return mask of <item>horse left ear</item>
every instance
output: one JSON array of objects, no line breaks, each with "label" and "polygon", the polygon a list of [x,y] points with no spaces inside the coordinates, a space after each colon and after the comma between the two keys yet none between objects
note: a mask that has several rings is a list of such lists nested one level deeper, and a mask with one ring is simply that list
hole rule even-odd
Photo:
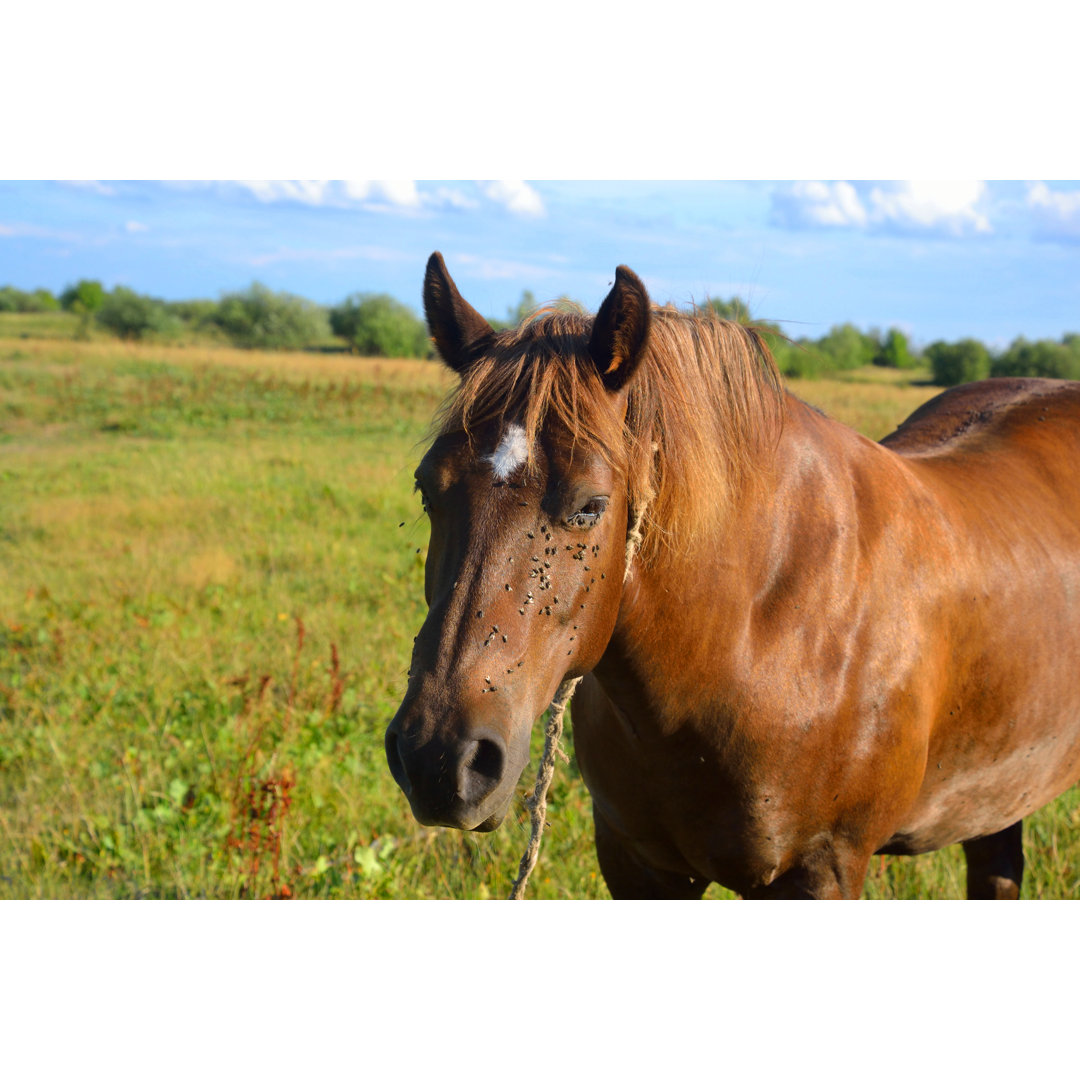
[{"label": "horse left ear", "polygon": [[423,294],[424,308],[429,328],[441,357],[457,374],[463,374],[494,336],[494,331],[490,324],[463,299],[448,272],[441,253],[435,252],[429,258],[425,275]]},{"label": "horse left ear", "polygon": [[648,337],[650,322],[650,299],[642,281],[628,267],[621,265],[616,269],[615,283],[598,311],[589,344],[589,351],[600,372],[603,381],[610,391],[618,391],[626,384],[636,369]]}]

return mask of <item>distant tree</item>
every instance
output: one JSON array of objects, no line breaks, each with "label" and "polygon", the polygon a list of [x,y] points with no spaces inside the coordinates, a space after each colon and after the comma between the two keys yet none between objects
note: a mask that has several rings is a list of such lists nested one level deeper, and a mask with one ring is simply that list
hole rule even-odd
[{"label": "distant tree", "polygon": [[997,376],[1054,378],[1080,380],[1080,339],[1074,334],[1065,336],[1060,343],[1049,340],[1028,341],[1021,337],[1015,340],[1006,351],[992,362],[991,373]]},{"label": "distant tree", "polygon": [[507,310],[511,327],[518,325],[530,316],[536,309],[538,305],[534,295],[530,290],[524,290],[516,307]]},{"label": "distant tree", "polygon": [[21,291],[9,285],[0,288],[0,312],[14,313],[20,311],[20,297]]},{"label": "distant tree", "polygon": [[934,384],[942,386],[953,386],[986,378],[990,372],[990,357],[986,348],[981,342],[968,338],[952,344],[940,341],[932,343],[923,352],[931,364]]},{"label": "distant tree", "polygon": [[124,286],[118,286],[106,296],[96,315],[97,323],[122,339],[137,340],[155,334],[159,335],[172,333],[179,329],[179,320],[170,314],[162,301],[139,294]]},{"label": "distant tree", "polygon": [[851,322],[834,327],[816,343],[818,351],[823,355],[826,370],[842,371],[855,369],[870,364],[878,352],[878,343],[872,336],[862,334]]},{"label": "distant tree", "polygon": [[105,296],[105,290],[99,281],[83,279],[73,285],[69,285],[60,295],[60,306],[65,310],[72,311],[77,314],[92,313],[102,306]]},{"label": "distant tree", "polygon": [[58,301],[49,290],[41,288],[28,292],[9,285],[0,289],[0,311],[26,313],[34,313],[55,310],[59,307]]},{"label": "distant tree", "polygon": [[61,292],[60,303],[62,308],[79,316],[79,322],[75,334],[76,339],[88,339],[89,329],[95,313],[103,305],[106,291],[98,280],[83,279]]},{"label": "distant tree", "polygon": [[907,369],[917,366],[918,358],[912,355],[907,338],[902,332],[894,328],[889,330],[873,362],[877,365],[900,369]]},{"label": "distant tree", "polygon": [[717,298],[710,299],[696,306],[696,311],[700,314],[714,314],[722,319],[746,324],[751,321],[750,308],[740,297],[733,297],[727,301]]},{"label": "distant tree", "polygon": [[279,349],[302,348],[325,338],[329,330],[325,310],[307,299],[284,292],[274,292],[256,281],[246,290],[223,295],[214,319],[234,345],[247,348]]},{"label": "distant tree", "polygon": [[793,341],[782,339],[770,339],[770,347],[779,370],[787,377],[796,378],[817,379],[829,369],[829,361],[819,350],[814,342],[808,339]]},{"label": "distant tree", "polygon": [[514,328],[531,316],[536,310],[538,305],[533,293],[528,290],[524,290],[518,303],[507,308],[505,317],[487,317],[487,321],[495,331],[499,332]]},{"label": "distant tree", "polygon": [[193,329],[201,329],[213,323],[219,309],[219,302],[208,299],[195,299],[191,300],[163,302],[166,310]]},{"label": "distant tree", "polygon": [[52,294],[50,290],[43,288],[37,288],[30,294],[33,305],[33,310],[42,312],[59,310],[60,306],[58,299]]},{"label": "distant tree", "polygon": [[425,357],[431,351],[426,327],[413,310],[386,294],[354,294],[329,311],[330,327],[333,333],[345,339],[356,352],[368,356],[397,357]]}]

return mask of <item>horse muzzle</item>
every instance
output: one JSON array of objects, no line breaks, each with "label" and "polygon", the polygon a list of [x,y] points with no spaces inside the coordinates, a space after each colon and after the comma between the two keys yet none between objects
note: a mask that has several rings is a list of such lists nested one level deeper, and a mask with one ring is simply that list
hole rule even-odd
[{"label": "horse muzzle", "polygon": [[502,733],[491,727],[477,726],[457,734],[425,724],[411,723],[399,712],[387,729],[385,743],[388,764],[392,775],[407,797],[414,816],[422,825],[450,827],[468,831],[492,831],[501,823],[509,807],[517,782],[528,760],[528,730],[526,726],[523,747],[511,744]]}]

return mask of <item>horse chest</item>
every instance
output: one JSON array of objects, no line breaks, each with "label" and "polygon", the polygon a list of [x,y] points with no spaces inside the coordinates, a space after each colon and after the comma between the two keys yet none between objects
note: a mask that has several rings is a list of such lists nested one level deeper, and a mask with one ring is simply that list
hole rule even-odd
[{"label": "horse chest", "polygon": [[755,747],[744,738],[717,739],[715,730],[707,732],[691,722],[659,735],[645,717],[614,702],[590,679],[586,679],[573,706],[575,753],[598,816],[647,864],[664,871],[705,877],[741,891],[769,882],[798,852],[806,837],[819,835],[823,828],[817,808],[807,803],[808,785],[784,775],[785,765],[764,747]]}]

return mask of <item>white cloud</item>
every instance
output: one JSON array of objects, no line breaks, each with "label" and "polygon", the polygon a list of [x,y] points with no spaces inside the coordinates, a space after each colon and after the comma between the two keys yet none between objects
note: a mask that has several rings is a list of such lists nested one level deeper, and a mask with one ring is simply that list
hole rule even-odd
[{"label": "white cloud", "polygon": [[960,235],[971,230],[980,233],[992,232],[988,218],[977,208],[987,192],[984,181],[931,181],[919,180],[902,182],[895,185],[871,188],[868,199],[871,205],[870,219],[877,224],[892,224],[904,229],[944,231],[953,235]]},{"label": "white cloud", "polygon": [[135,233],[148,231],[148,226],[140,222],[134,220],[130,220],[125,223],[125,230],[130,233]]},{"label": "white cloud", "polygon": [[795,227],[806,226],[863,226],[866,222],[867,214],[853,186],[845,181],[838,181],[831,184],[818,181],[801,181],[793,184],[786,190],[773,195],[773,217],[780,223]]},{"label": "white cloud", "polygon": [[1075,241],[1080,240],[1080,191],[1052,191],[1042,180],[1029,185],[1026,202],[1032,211],[1036,227],[1036,234],[1039,238]]},{"label": "white cloud", "polygon": [[371,210],[389,209],[406,210],[419,209],[426,205],[446,202],[448,193],[442,190],[433,197],[421,192],[415,180],[247,180],[232,182],[246,189],[262,202],[297,202],[311,206],[331,206],[341,208],[358,205]]},{"label": "white cloud", "polygon": [[116,189],[100,180],[62,180],[59,182],[68,186],[76,187],[91,191],[97,194],[109,196],[116,194]]},{"label": "white cloud", "polygon": [[772,216],[773,223],[790,228],[853,228],[881,231],[942,233],[955,236],[992,231],[989,219],[980,207],[986,196],[986,184],[981,181],[919,181],[861,185],[863,193],[853,184],[845,181],[826,183],[818,181],[796,182],[772,194]]},{"label": "white cloud", "polygon": [[362,202],[385,203],[395,207],[412,208],[420,206],[422,201],[415,180],[345,180],[343,186],[345,195],[349,200]]},{"label": "white cloud", "polygon": [[478,184],[484,196],[504,206],[513,213],[525,217],[536,217],[543,216],[545,212],[543,201],[537,192],[524,180],[498,180],[496,181],[483,181]]},{"label": "white cloud", "polygon": [[318,180],[239,180],[233,182],[250,191],[260,202],[295,201],[311,205],[320,205],[325,203],[331,182]]},{"label": "white cloud", "polygon": [[368,211],[405,212],[445,209],[468,211],[479,209],[485,200],[498,204],[514,214],[524,217],[539,217],[545,214],[544,203],[539,194],[524,180],[479,181],[472,190],[479,190],[480,199],[456,186],[445,184],[424,190],[416,180],[233,180],[216,182],[212,185],[186,182],[169,186],[188,188],[208,186],[243,188],[262,203],[294,202],[314,207],[361,208]]},{"label": "white cloud", "polygon": [[[472,191],[479,190],[482,199],[450,183],[424,189],[416,180],[233,180],[216,182],[212,186],[244,189],[263,203],[294,202],[314,207],[359,208],[370,211],[406,212],[445,209],[476,210],[487,200],[503,207],[512,213],[524,217],[539,217],[545,214],[544,203],[539,194],[525,181],[478,181]],[[169,186],[188,188],[212,185],[186,182]]]},{"label": "white cloud", "polygon": [[463,210],[475,209],[480,205],[476,200],[453,188],[445,187],[439,187],[430,197],[432,205],[445,206]]}]

